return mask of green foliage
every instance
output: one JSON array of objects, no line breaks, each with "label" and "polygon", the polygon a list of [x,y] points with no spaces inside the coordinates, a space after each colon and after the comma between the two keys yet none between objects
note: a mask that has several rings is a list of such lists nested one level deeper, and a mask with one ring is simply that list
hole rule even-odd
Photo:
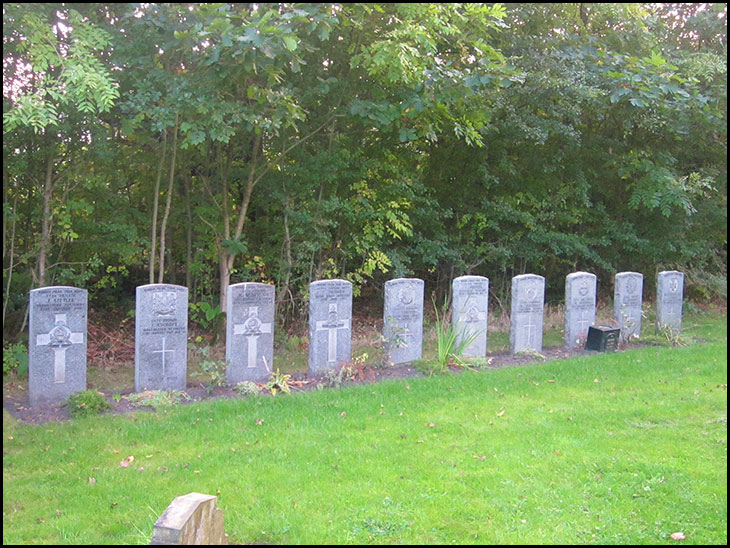
[{"label": "green foliage", "polygon": [[201,371],[194,371],[191,376],[201,376],[207,378],[206,386],[206,390],[209,394],[217,387],[227,386],[226,369],[228,364],[223,360],[218,360],[211,357],[211,346],[196,346],[192,343],[189,343],[189,347],[194,351],[193,361]]},{"label": "green foliage", "polygon": [[103,394],[94,390],[86,390],[71,395],[66,402],[69,408],[70,416],[74,418],[78,418],[96,415],[113,408],[112,404],[108,402]]},{"label": "green foliage", "polygon": [[225,316],[219,305],[212,306],[208,301],[201,301],[197,303],[189,303],[189,311],[191,320],[200,324],[203,328],[208,329],[211,325],[215,325],[221,322]]},{"label": "green foliage", "polygon": [[[47,283],[86,286],[94,303],[126,308],[131,288],[147,282],[155,178],[170,176],[174,132],[178,134],[169,225],[184,228],[167,233],[164,279],[191,288],[191,319],[207,330],[220,328],[223,315],[221,283],[252,280],[276,284],[280,317],[296,322],[305,315],[307,285],[314,279],[341,277],[353,281],[355,296],[368,296],[390,277],[420,276],[444,295],[453,273],[468,272],[493,277],[493,294],[505,297],[510,276],[530,271],[545,275],[548,288],[560,288],[566,273],[580,267],[608,280],[618,270],[642,271],[647,278],[667,265],[687,272],[687,295],[699,299],[726,298],[727,154],[726,4],[384,4],[21,4],[4,4],[4,273],[6,338],[14,340],[24,321],[27,292],[38,284],[39,250],[47,251]],[[558,289],[549,291],[548,299],[560,298]]]},{"label": "green foliage", "polygon": [[11,20],[25,36],[15,44],[16,62],[26,62],[36,77],[32,79],[37,87],[23,90],[16,96],[13,108],[3,113],[4,129],[11,131],[20,126],[30,127],[37,133],[52,125],[58,125],[66,112],[73,110],[83,114],[91,114],[108,112],[120,95],[108,68],[99,60],[99,54],[111,46],[111,35],[84,18],[80,13],[73,9],[68,9],[66,13],[56,12],[54,18],[60,16],[57,21],[50,21],[46,14],[20,4],[8,4],[4,10],[4,22]]},{"label": "green foliage", "polygon": [[457,325],[451,324],[447,317],[447,305],[445,301],[440,314],[433,295],[432,296],[432,301],[434,312],[436,317],[435,325],[437,340],[437,349],[435,361],[435,366],[432,368],[431,373],[445,373],[450,365],[464,365],[462,358],[463,353],[480,334],[479,332],[471,332],[467,334],[464,327],[460,329]]},{"label": "green foliage", "polygon": [[24,343],[11,343],[7,341],[3,341],[3,376],[11,372],[21,376],[27,375],[28,370],[28,351]]}]

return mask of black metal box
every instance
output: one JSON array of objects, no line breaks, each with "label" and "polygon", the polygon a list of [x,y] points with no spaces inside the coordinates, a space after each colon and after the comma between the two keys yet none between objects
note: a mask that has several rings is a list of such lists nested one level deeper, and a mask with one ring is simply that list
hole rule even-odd
[{"label": "black metal box", "polygon": [[588,331],[585,348],[587,350],[606,352],[612,352],[617,350],[621,329],[607,326],[591,326]]}]

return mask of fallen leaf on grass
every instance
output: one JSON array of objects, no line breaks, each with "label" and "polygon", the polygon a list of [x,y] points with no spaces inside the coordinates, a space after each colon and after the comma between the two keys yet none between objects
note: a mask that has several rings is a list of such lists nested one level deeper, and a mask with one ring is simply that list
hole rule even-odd
[{"label": "fallen leaf on grass", "polygon": [[92,477],[89,477],[88,481],[89,485],[94,485],[96,483],[96,479]]},{"label": "fallen leaf on grass", "polygon": [[134,460],[134,456],[128,456],[120,462],[120,466],[125,468],[129,466]]},{"label": "fallen leaf on grass", "polygon": [[677,532],[670,535],[670,537],[674,540],[685,540],[686,537],[685,537],[684,533],[681,532]]},{"label": "fallen leaf on grass", "polygon": [[497,416],[500,417],[504,415],[505,411],[503,408],[500,412],[496,413]]}]

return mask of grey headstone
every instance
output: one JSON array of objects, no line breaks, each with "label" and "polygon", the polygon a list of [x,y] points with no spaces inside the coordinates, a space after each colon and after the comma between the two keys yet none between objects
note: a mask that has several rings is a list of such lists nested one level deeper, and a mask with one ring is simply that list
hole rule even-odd
[{"label": "grey headstone", "polygon": [[151,545],[228,545],[228,536],[224,531],[224,523],[223,512],[217,506],[217,497],[198,493],[192,493],[175,498],[155,523]]},{"label": "grey headstone", "polygon": [[86,389],[87,336],[87,291],[83,289],[63,286],[54,286],[30,290],[29,327],[29,396],[31,405],[63,401],[72,394]]},{"label": "grey headstone", "polygon": [[677,335],[681,330],[683,301],[684,279],[684,274],[677,271],[663,271],[658,274],[657,281],[657,328],[668,327]]},{"label": "grey headstone", "polygon": [[227,361],[226,376],[229,382],[233,384],[244,381],[261,381],[267,379],[273,369],[274,297],[275,290],[274,286],[260,283],[250,282],[236,284],[229,286],[227,294],[226,363]]},{"label": "grey headstone", "polygon": [[184,390],[186,386],[187,358],[188,293],[187,287],[168,284],[150,284],[137,287],[136,292],[135,337],[135,390],[139,392],[150,390]]},{"label": "grey headstone", "polygon": [[352,306],[352,284],[348,281],[339,279],[318,281],[310,283],[309,336],[310,341],[309,352],[309,375],[318,375],[329,369],[333,369],[351,360]]},{"label": "grey headstone", "polygon": [[545,280],[542,276],[531,274],[525,274],[513,277],[512,282],[512,293],[510,327],[510,350],[512,354],[524,351],[542,352],[544,298],[545,292]]},{"label": "grey headstone", "polygon": [[402,278],[389,281],[385,283],[384,298],[384,333],[385,345],[389,361],[395,364],[404,363],[420,359],[422,355],[423,321],[424,281],[419,279]]},{"label": "grey headstone", "polygon": [[566,276],[565,289],[565,329],[564,340],[566,348],[584,347],[589,327],[594,324],[596,312],[596,299],[597,277],[593,274],[585,272],[576,272]]},{"label": "grey headstone", "polygon": [[640,337],[641,331],[642,306],[643,284],[643,275],[635,272],[622,272],[615,275],[614,286],[614,318],[621,331],[621,339],[627,341],[631,339]]},{"label": "grey headstone", "polygon": [[457,346],[463,339],[474,337],[472,341],[462,353],[464,356],[481,357],[486,356],[487,346],[488,300],[489,279],[481,276],[461,276],[453,280],[452,285],[453,301],[452,310],[452,324],[457,330],[458,335],[456,341]]}]

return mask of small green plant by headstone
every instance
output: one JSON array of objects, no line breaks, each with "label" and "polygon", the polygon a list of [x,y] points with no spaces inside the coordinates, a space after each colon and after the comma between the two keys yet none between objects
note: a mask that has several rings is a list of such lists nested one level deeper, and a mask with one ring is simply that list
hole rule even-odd
[{"label": "small green plant by headstone", "polygon": [[435,325],[437,338],[437,354],[435,362],[430,362],[434,365],[430,368],[429,374],[446,372],[450,364],[466,366],[461,358],[463,353],[477,337],[479,333],[469,333],[465,335],[458,327],[449,323],[447,317],[445,303],[442,309],[442,315],[439,315],[438,308],[432,296],[432,300],[436,317]]},{"label": "small green plant by headstone", "polygon": [[147,391],[139,393],[131,394],[125,397],[133,405],[139,407],[148,406],[158,410],[179,404],[183,400],[190,400],[191,398],[186,392],[173,390],[155,390],[153,391]]},{"label": "small green plant by headstone", "polygon": [[261,394],[262,388],[256,383],[252,381],[242,381],[237,384],[234,388],[236,392],[244,396],[256,396]]},{"label": "small green plant by headstone", "polygon": [[691,343],[691,339],[683,335],[677,330],[667,325],[661,325],[657,327],[657,337],[659,344],[666,345],[673,347],[682,347],[687,346]]},{"label": "small green plant by headstone", "polygon": [[112,404],[108,402],[103,394],[94,390],[86,390],[70,395],[67,401],[71,417],[75,418],[96,415],[113,408]]},{"label": "small green plant by headstone", "polygon": [[11,343],[3,341],[3,375],[11,372],[12,371],[19,375],[25,375],[28,370],[28,352],[26,346],[22,343]]},{"label": "small green plant by headstone", "polygon": [[526,349],[520,351],[515,354],[518,356],[524,356],[528,357],[542,361],[546,361],[548,359],[544,355],[540,353],[533,349]]},{"label": "small green plant by headstone", "polygon": [[205,386],[206,390],[209,394],[217,387],[226,386],[227,382],[226,373],[226,362],[222,360],[216,360],[210,357],[211,348],[208,346],[196,347],[192,342],[188,345],[201,358],[198,364],[202,372],[192,372],[190,376],[208,376],[208,381]]},{"label": "small green plant by headstone", "polygon": [[317,389],[328,388],[339,388],[348,377],[349,377],[350,373],[348,366],[344,365],[342,367],[329,369],[324,372],[322,379],[317,385]]},{"label": "small green plant by headstone", "polygon": [[264,387],[270,391],[273,397],[279,391],[286,393],[290,393],[291,389],[289,385],[289,380],[291,375],[280,373],[279,369],[271,372],[270,377]]}]

